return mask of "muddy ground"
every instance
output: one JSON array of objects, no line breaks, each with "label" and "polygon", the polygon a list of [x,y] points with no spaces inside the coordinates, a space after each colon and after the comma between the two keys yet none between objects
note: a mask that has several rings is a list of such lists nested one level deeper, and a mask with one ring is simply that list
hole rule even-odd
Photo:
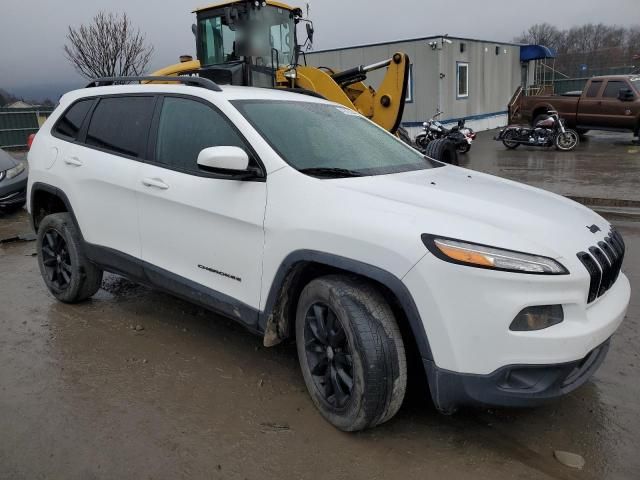
[{"label": "muddy ground", "polygon": [[[632,479],[640,477],[640,302],[635,294],[626,319],[612,343],[609,355],[591,382],[552,405],[526,410],[466,410],[448,418],[436,413],[424,391],[412,389],[397,417],[383,426],[357,434],[340,433],[321,418],[308,398],[292,345],[266,349],[238,325],[179,300],[112,275],[105,276],[104,287],[91,301],[74,306],[57,303],[46,290],[38,270],[33,241],[0,245],[0,479],[109,479],[242,478],[423,479]],[[624,268],[634,287],[640,284],[640,222],[618,222],[629,248]],[[0,217],[0,239],[30,231],[25,211]],[[552,457],[556,448],[584,455],[587,464],[582,471],[567,469]],[[482,163],[478,148],[473,158]]]}]

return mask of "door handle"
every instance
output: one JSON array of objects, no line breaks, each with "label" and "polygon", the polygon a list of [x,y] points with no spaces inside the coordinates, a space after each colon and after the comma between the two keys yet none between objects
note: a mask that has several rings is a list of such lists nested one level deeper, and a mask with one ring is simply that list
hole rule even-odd
[{"label": "door handle", "polygon": [[160,179],[154,178],[146,178],[142,180],[143,185],[160,189],[165,190],[169,188],[169,185],[168,185]]},{"label": "door handle", "polygon": [[83,163],[79,158],[75,157],[68,157],[64,159],[64,163],[71,166],[81,166],[84,164]]}]

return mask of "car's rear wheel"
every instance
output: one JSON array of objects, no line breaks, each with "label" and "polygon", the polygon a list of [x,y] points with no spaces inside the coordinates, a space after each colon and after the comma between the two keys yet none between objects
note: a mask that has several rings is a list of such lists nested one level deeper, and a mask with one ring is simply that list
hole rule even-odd
[{"label": "car's rear wheel", "polygon": [[83,301],[95,294],[101,286],[103,272],[86,258],[81,247],[80,237],[70,215],[66,213],[56,213],[47,216],[42,220],[38,228],[37,242],[38,262],[41,273],[46,285],[51,293],[60,301],[68,303],[75,303]]},{"label": "car's rear wheel", "polygon": [[405,394],[407,374],[404,344],[391,308],[377,289],[363,281],[344,276],[332,275],[315,279],[304,288],[299,298],[296,316],[296,340],[299,359],[305,382],[313,402],[325,419],[338,428],[345,431],[357,431],[383,423],[395,415],[400,407]]}]

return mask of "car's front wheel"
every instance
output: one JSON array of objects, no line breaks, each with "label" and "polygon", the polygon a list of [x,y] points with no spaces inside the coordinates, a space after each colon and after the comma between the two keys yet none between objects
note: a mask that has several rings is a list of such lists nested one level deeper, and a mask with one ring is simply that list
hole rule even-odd
[{"label": "car's front wheel", "polygon": [[43,279],[50,292],[59,300],[66,303],[75,303],[85,300],[95,294],[101,286],[103,272],[89,261],[84,254],[80,242],[80,237],[69,213],[54,213],[46,216],[41,222],[38,228],[37,242],[38,262]]},{"label": "car's front wheel", "polygon": [[313,280],[303,290],[299,298],[296,316],[296,340],[299,359],[305,382],[313,402],[325,419],[338,428],[345,431],[357,431],[383,423],[393,417],[400,408],[405,394],[407,377],[405,350],[401,334],[390,306],[376,288],[364,281],[346,276],[330,275]]}]

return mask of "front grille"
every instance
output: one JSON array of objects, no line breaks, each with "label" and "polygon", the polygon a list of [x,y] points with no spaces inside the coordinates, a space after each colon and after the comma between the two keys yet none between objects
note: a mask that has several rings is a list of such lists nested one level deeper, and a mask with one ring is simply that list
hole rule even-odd
[{"label": "front grille", "polygon": [[592,302],[611,288],[617,279],[620,272],[625,252],[625,245],[621,235],[613,228],[608,236],[597,244],[588,248],[588,253],[584,251],[577,253],[578,258],[586,268],[590,276],[590,282],[588,294],[588,303]]}]

